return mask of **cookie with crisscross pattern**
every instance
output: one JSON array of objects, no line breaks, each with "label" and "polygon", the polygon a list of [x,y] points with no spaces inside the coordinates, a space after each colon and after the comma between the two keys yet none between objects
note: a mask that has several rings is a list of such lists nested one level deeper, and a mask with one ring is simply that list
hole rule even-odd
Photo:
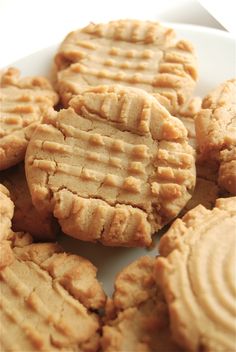
[{"label": "cookie with crisscross pattern", "polygon": [[179,109],[191,95],[195,86],[197,77],[197,68],[194,50],[191,44],[184,40],[176,41],[174,31],[156,22],[133,20],[118,20],[103,24],[95,24],[91,23],[87,26],[71,33],[67,36],[61,45],[55,59],[57,70],[58,88],[63,101],[66,107],[71,97],[89,86],[95,86],[103,84],[120,84],[144,89],[158,98],[161,96],[172,113],[176,113]]},{"label": "cookie with crisscross pattern", "polygon": [[42,118],[43,114],[48,108],[53,106],[57,103],[58,99],[57,93],[53,89],[47,78],[37,76],[20,78],[20,73],[18,69],[10,68],[0,74],[0,170],[6,169],[16,164],[24,159],[26,148],[31,135]]},{"label": "cookie with crisscross pattern", "polygon": [[79,239],[87,241],[100,241],[104,244],[114,246],[147,246],[151,244],[153,233],[161,228],[179,213],[191,196],[195,183],[195,164],[194,151],[188,143],[187,132],[181,121],[174,117],[151,95],[142,90],[120,86],[101,86],[90,88],[71,100],[69,109],[55,112],[44,119],[44,123],[38,127],[29,144],[26,157],[26,174],[34,205],[40,210],[54,213],[65,233]]}]

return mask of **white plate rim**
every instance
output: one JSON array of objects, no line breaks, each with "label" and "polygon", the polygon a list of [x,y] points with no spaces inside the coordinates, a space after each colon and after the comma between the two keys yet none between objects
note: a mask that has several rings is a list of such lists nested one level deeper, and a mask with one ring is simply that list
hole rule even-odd
[{"label": "white plate rim", "polygon": [[[236,45],[236,39],[234,35],[226,31],[220,29],[204,26],[192,24],[183,23],[171,22],[164,22],[157,20],[156,22],[160,23],[165,26],[170,28],[184,30],[189,30],[192,32],[208,33],[214,35],[220,36],[223,38],[229,39],[235,42],[235,47]],[[26,55],[23,55],[16,60],[13,61],[7,65],[2,68],[4,69],[13,66],[19,61],[25,59],[30,56],[38,53],[42,51],[43,50],[47,50],[53,47],[57,47],[61,44],[57,42],[52,43],[52,44],[35,51],[32,52]],[[79,29],[79,26],[77,29],[73,29],[75,30]]]}]

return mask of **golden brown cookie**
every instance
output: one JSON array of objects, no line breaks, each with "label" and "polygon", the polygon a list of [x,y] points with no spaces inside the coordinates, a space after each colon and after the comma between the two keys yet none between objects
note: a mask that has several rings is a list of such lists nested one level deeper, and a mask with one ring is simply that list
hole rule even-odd
[{"label": "golden brown cookie", "polygon": [[42,117],[44,111],[56,104],[58,100],[58,96],[53,90],[48,80],[42,77],[32,77],[20,78],[20,71],[14,68],[10,68],[0,75],[0,170],[6,169],[16,164],[24,159],[25,152],[29,139]]},{"label": "golden brown cookie", "polygon": [[79,239],[87,241],[99,241],[106,245],[117,246],[147,246],[151,244],[151,235],[176,216],[190,198],[195,184],[195,167],[194,152],[187,142],[187,132],[181,121],[171,116],[166,109],[159,104],[156,99],[144,91],[128,87],[116,86],[93,87],[71,100],[70,108],[46,117],[43,124],[38,127],[28,146],[26,157],[26,174],[33,202],[36,208],[53,212],[65,233]]},{"label": "golden brown cookie", "polygon": [[155,259],[147,256],[137,260],[122,270],[117,277],[115,283],[115,289],[112,300],[108,303],[106,319],[106,323],[103,327],[102,346],[104,352],[142,351],[149,352],[179,352],[181,351],[172,340],[170,333],[167,307],[161,294],[156,285],[153,273]]},{"label": "golden brown cookie", "polygon": [[97,351],[99,347],[99,337],[100,323],[99,318],[95,311],[105,305],[105,295],[96,278],[96,268],[87,260],[79,256],[61,252],[59,245],[51,243],[32,244],[30,236],[14,234],[12,240],[12,245],[15,258],[12,264],[0,271],[0,289],[1,293],[0,310],[0,346],[1,351],[45,351],[90,352]]},{"label": "golden brown cookie", "polygon": [[196,118],[196,136],[200,154],[202,160],[217,162],[220,167],[218,183],[225,189],[235,195],[236,195],[236,172],[235,174],[236,166],[236,118],[236,78],[223,83],[203,99],[202,109],[198,114]]},{"label": "golden brown cookie", "polygon": [[63,103],[67,106],[69,98],[74,95],[80,93],[82,89],[92,86],[117,83],[143,89],[157,97],[162,96],[169,108],[171,113],[175,113],[191,95],[196,84],[197,74],[196,59],[192,45],[184,40],[176,41],[174,30],[164,27],[156,22],[133,20],[118,20],[103,24],[97,24],[91,23],[86,27],[70,33],[62,43],[56,56],[55,61],[58,72],[58,87]]},{"label": "golden brown cookie", "polygon": [[1,184],[0,185],[0,269],[1,269],[12,262],[13,260],[13,256],[11,248],[9,242],[7,241],[9,236],[11,232],[11,222],[13,215],[14,209],[14,205],[10,198],[10,196],[9,192],[5,186]]},{"label": "golden brown cookie", "polygon": [[215,208],[210,211],[200,205],[190,211],[181,219],[177,219],[161,240],[159,248],[160,253],[167,258],[158,257],[155,267],[157,280],[163,290],[169,309],[172,335],[178,343],[189,351],[207,351],[226,352],[235,350],[236,326],[236,295],[235,278],[236,256],[236,197],[217,199]]},{"label": "golden brown cookie", "polygon": [[43,213],[38,212],[33,205],[30,193],[28,187],[25,175],[24,165],[25,164],[21,163],[7,170],[1,172],[0,180],[8,189],[10,193],[11,198],[14,203],[14,215],[12,219],[12,227],[13,231],[18,231],[29,232],[36,240],[49,241],[55,240],[59,227],[55,219],[50,215]]}]

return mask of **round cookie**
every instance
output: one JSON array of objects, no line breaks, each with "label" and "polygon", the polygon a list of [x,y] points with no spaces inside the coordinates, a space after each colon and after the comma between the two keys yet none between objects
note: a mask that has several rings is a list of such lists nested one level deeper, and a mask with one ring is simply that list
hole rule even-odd
[{"label": "round cookie", "polygon": [[191,44],[184,40],[177,41],[173,30],[165,27],[156,22],[133,20],[118,20],[103,24],[97,24],[91,23],[86,27],[70,33],[62,43],[56,56],[55,61],[58,72],[58,88],[65,107],[72,95],[80,93],[85,87],[109,84],[121,84],[143,89],[164,101],[171,113],[176,113],[186,100],[191,96],[196,83],[197,75],[196,58]]},{"label": "round cookie", "polygon": [[108,352],[139,351],[154,352],[178,352],[182,351],[172,340],[170,333],[168,313],[167,307],[161,293],[156,285],[153,273],[155,258],[146,256],[140,258],[122,270],[117,277],[115,283],[115,289],[112,300],[107,303],[107,312],[105,316],[105,323],[103,327],[102,342],[103,351]]},{"label": "round cookie", "polygon": [[44,118],[44,123],[38,127],[29,144],[26,155],[26,174],[33,202],[37,209],[53,213],[65,233],[79,239],[87,241],[99,241],[106,245],[117,246],[147,246],[151,244],[151,235],[162,227],[177,215],[191,197],[195,182],[195,166],[194,151],[187,141],[187,132],[183,124],[176,118],[171,116],[166,109],[159,104],[155,98],[144,91],[134,88],[118,86],[101,86],[91,88],[71,100],[69,109],[56,112]]},{"label": "round cookie", "polygon": [[13,263],[0,271],[0,289],[1,293],[0,326],[1,331],[0,338],[1,351],[64,351],[71,352],[75,351],[94,352],[99,349],[99,340],[100,320],[95,311],[105,305],[105,295],[96,278],[96,268],[87,260],[78,256],[62,252],[59,246],[53,243],[33,244],[29,235],[13,234],[12,241],[13,252],[15,257]]},{"label": "round cookie", "polygon": [[236,197],[217,199],[216,206],[213,210],[208,210],[201,205],[188,212],[182,219],[177,219],[161,240],[159,248],[160,253],[167,258],[158,257],[155,267],[157,280],[163,290],[169,309],[171,324],[172,335],[178,343],[189,351],[233,351],[235,347],[236,325],[235,326],[236,314],[235,304],[236,296],[235,278],[236,256]]},{"label": "round cookie", "polygon": [[202,160],[207,160],[208,164],[211,161],[218,163],[219,167],[219,176],[218,181],[219,185],[232,194],[236,196],[236,121],[235,117],[236,113],[236,78],[223,83],[210,93],[203,99],[201,111],[198,114],[195,121],[196,125],[196,135],[200,156]]},{"label": "round cookie", "polygon": [[45,110],[46,110],[56,104],[58,100],[58,96],[53,90],[48,80],[42,77],[32,77],[20,78],[20,71],[14,68],[10,68],[0,74],[0,159],[0,170],[6,169],[14,165],[23,160],[28,142],[33,131],[40,121]]},{"label": "round cookie", "polygon": [[0,180],[8,189],[10,193],[11,198],[14,203],[14,215],[12,219],[12,230],[18,232],[18,231],[29,232],[36,240],[45,241],[52,241],[56,239],[56,235],[59,231],[59,227],[55,219],[50,215],[38,212],[33,205],[31,197],[26,180],[24,167],[24,163],[20,163],[14,167],[1,172]]}]

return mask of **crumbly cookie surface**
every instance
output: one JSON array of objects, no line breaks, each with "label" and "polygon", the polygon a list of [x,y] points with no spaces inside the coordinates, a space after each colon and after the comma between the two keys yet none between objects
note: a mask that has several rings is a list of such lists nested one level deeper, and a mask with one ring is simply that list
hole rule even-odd
[{"label": "crumbly cookie surface", "polygon": [[199,97],[192,97],[184,104],[175,116],[179,118],[182,121],[186,128],[188,133],[188,139],[191,146],[196,150],[197,148],[196,141],[195,122],[195,118],[198,112],[200,111],[201,107],[201,98]]},{"label": "crumbly cookie surface", "polygon": [[9,264],[13,261],[13,256],[12,251],[10,245],[8,241],[9,234],[11,233],[11,222],[13,215],[14,209],[14,205],[10,198],[10,195],[8,190],[4,185],[0,184],[0,270],[4,267]]},{"label": "crumbly cookie surface", "polygon": [[28,232],[37,240],[45,241],[51,240],[49,241],[55,240],[58,230],[58,226],[54,218],[50,215],[37,211],[33,205],[30,193],[28,187],[25,175],[24,164],[20,163],[14,167],[7,170],[1,172],[0,180],[9,190],[11,199],[14,203],[14,215],[12,219],[12,230],[17,232],[19,231]]},{"label": "crumbly cookie surface", "polygon": [[147,256],[142,257],[126,267],[117,277],[115,283],[115,289],[112,301],[108,302],[107,309],[106,322],[103,328],[102,345],[104,352],[123,351],[143,351],[147,352],[151,351],[162,352],[164,351],[175,352],[181,351],[172,340],[170,334],[167,308],[162,296],[156,285],[153,273],[155,259]]},{"label": "crumbly cookie surface", "polygon": [[132,20],[120,20],[102,24],[95,24],[91,23],[86,27],[69,34],[62,43],[56,56],[55,60],[58,71],[58,89],[66,107],[72,95],[80,93],[85,87],[116,83],[141,88],[157,96],[162,96],[167,102],[171,113],[175,113],[179,108],[191,95],[196,83],[197,75],[197,68],[195,55],[191,44],[184,40],[176,41],[174,30],[164,27],[156,22]]},{"label": "crumbly cookie surface", "polygon": [[196,139],[195,124],[195,119],[197,115],[201,109],[201,97],[193,97],[181,108],[176,116],[182,121],[186,128],[188,132],[188,139],[191,146],[195,149],[196,153],[196,185],[193,194],[192,198],[188,201],[186,205],[180,214],[181,216],[188,211],[192,209],[196,206],[200,204],[204,206],[208,209],[212,209],[214,206],[216,200],[219,196],[220,192],[219,186],[217,184],[217,180],[218,166],[213,163],[209,163],[209,161],[202,161],[198,151],[198,147]]},{"label": "crumbly cookie surface", "polygon": [[234,195],[236,195],[235,183],[236,179],[235,167],[236,159],[235,155],[236,141],[236,78],[223,83],[203,99],[202,108],[196,118],[196,133],[197,143],[199,147],[200,155],[203,160],[212,160],[218,163],[220,167],[219,174],[219,184],[226,190]]},{"label": "crumbly cookie surface", "polygon": [[44,209],[54,213],[65,233],[80,239],[90,241],[100,241],[104,244],[115,246],[146,246],[151,244],[151,235],[178,214],[190,197],[195,184],[195,162],[193,149],[188,145],[186,128],[178,119],[173,117],[148,93],[134,88],[118,86],[101,86],[91,88],[72,100],[70,108],[48,116],[38,128],[29,144],[26,157],[26,173],[34,205],[39,209]]},{"label": "crumbly cookie surface", "polygon": [[11,222],[13,215],[14,209],[14,205],[10,198],[10,194],[8,189],[2,184],[0,184],[0,241],[6,239],[11,228]]},{"label": "crumbly cookie surface", "polygon": [[196,183],[194,191],[192,196],[180,214],[181,216],[185,213],[193,208],[198,205],[201,204],[207,208],[212,209],[218,196],[219,196],[220,190],[217,184],[217,176],[218,168],[214,164],[210,164],[210,166],[208,162],[203,162],[199,157],[198,152],[198,148],[196,140],[195,123],[195,117],[199,112],[201,108],[201,97],[192,97],[187,102],[179,111],[176,116],[182,121],[186,128],[188,133],[188,138],[189,144],[193,147],[196,152]]},{"label": "crumbly cookie surface", "polygon": [[24,159],[25,151],[29,140],[35,128],[41,120],[43,113],[47,108],[51,107],[57,103],[58,97],[56,93],[53,90],[48,80],[42,77],[32,77],[20,78],[20,71],[14,68],[10,68],[0,75],[0,161],[0,170],[6,169],[16,164]]},{"label": "crumbly cookie surface", "polygon": [[30,243],[30,236],[13,234],[12,245],[15,258],[12,264],[0,271],[1,302],[0,319],[0,326],[1,330],[0,339],[1,351],[15,350],[13,351],[31,351],[35,350],[50,351],[79,351],[88,352],[97,351],[99,347],[99,334],[100,324],[98,316],[93,311],[103,306],[105,302],[105,296],[96,278],[96,268],[87,260],[78,256],[62,252],[58,245],[50,243],[38,244]]},{"label": "crumbly cookie surface", "polygon": [[159,250],[165,258],[159,257],[155,265],[157,280],[163,290],[169,309],[172,333],[176,341],[185,348],[192,351],[204,350],[211,351],[233,351],[235,347],[236,326],[235,321],[235,297],[236,237],[236,197],[217,199],[216,206],[213,210],[208,210],[201,205],[190,211],[181,219],[177,219],[166,234],[161,238]]},{"label": "crumbly cookie surface", "polygon": [[[225,149],[220,152],[220,163],[218,181],[219,185],[230,193],[234,195],[236,195],[236,143],[235,146],[234,146],[229,149]],[[236,131],[235,130],[235,135],[236,135]],[[236,136],[235,137],[236,140]]]}]

